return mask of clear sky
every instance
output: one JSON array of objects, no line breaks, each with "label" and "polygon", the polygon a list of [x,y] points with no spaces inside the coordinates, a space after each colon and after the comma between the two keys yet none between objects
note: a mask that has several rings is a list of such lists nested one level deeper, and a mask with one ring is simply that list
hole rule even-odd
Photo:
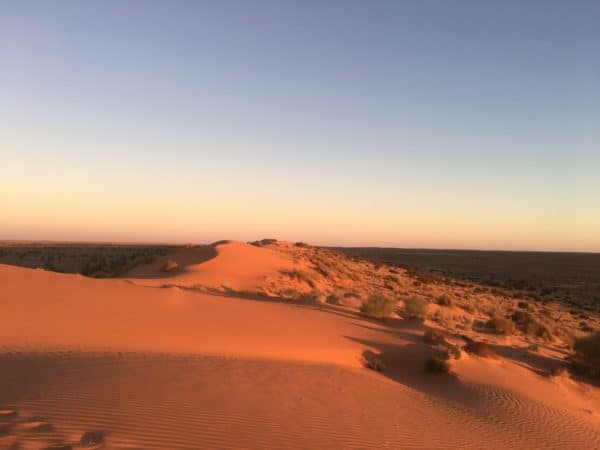
[{"label": "clear sky", "polygon": [[72,1],[0,1],[0,239],[29,239],[206,242],[224,238],[245,240],[269,237],[323,244],[419,247],[600,251],[600,1],[273,1]]}]

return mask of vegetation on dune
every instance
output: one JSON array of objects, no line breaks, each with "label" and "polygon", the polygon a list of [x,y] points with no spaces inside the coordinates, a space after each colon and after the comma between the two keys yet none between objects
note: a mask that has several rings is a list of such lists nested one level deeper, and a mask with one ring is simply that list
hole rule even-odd
[{"label": "vegetation on dune", "polygon": [[464,348],[467,353],[470,353],[481,357],[490,358],[496,358],[497,356],[493,350],[487,343],[469,340]]},{"label": "vegetation on dune", "polygon": [[430,329],[425,331],[423,338],[425,342],[436,345],[439,344],[444,344],[446,343],[446,339],[444,335],[440,330]]},{"label": "vegetation on dune", "polygon": [[305,283],[313,289],[317,287],[314,279],[308,272],[300,270],[294,269],[296,270],[285,270],[280,273],[287,276],[292,279],[300,283]]},{"label": "vegetation on dune", "polygon": [[493,317],[486,323],[486,327],[495,332],[499,334],[508,335],[514,334],[516,328],[514,323],[512,320],[502,317]]},{"label": "vegetation on dune", "polygon": [[428,302],[420,298],[410,297],[404,300],[405,310],[407,317],[411,319],[414,318],[424,320],[426,316],[428,308]]},{"label": "vegetation on dune", "polygon": [[449,296],[444,294],[445,295],[440,296],[437,301],[440,306],[448,306],[446,307],[452,306],[452,302],[453,303],[450,297]]},{"label": "vegetation on dune", "polygon": [[378,372],[382,372],[385,370],[386,366],[384,362],[377,356],[374,356],[367,359],[365,363],[366,367],[370,369]]},{"label": "vegetation on dune", "polygon": [[449,361],[438,356],[433,356],[427,360],[425,365],[427,372],[432,373],[437,373],[446,374],[450,373],[450,366]]},{"label": "vegetation on dune", "polygon": [[177,269],[179,267],[178,263],[172,260],[168,260],[164,262],[161,268],[161,271],[164,272],[170,272]]},{"label": "vegetation on dune", "polygon": [[574,347],[576,353],[575,358],[575,368],[581,372],[595,376],[600,376],[600,332],[594,333],[575,340]]},{"label": "vegetation on dune", "polygon": [[545,340],[553,340],[553,333],[551,327],[526,311],[518,310],[512,314],[512,320],[516,325],[524,334],[544,339]]},{"label": "vegetation on dune", "polygon": [[397,304],[397,300],[385,296],[380,294],[371,295],[361,306],[360,311],[365,315],[376,318],[381,318],[389,316],[395,309]]}]

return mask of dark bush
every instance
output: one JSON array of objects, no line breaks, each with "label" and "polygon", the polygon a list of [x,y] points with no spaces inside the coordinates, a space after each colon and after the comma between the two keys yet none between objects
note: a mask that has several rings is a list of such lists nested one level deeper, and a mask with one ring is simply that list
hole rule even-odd
[{"label": "dark bush", "polygon": [[434,356],[426,361],[426,370],[430,373],[439,373],[448,374],[450,371],[450,366],[448,361],[439,357]]},{"label": "dark bush", "polygon": [[443,295],[438,298],[438,301],[437,301],[440,306],[451,306],[453,303],[451,299],[451,298],[446,295]]},{"label": "dark bush", "polygon": [[575,340],[574,347],[576,354],[576,366],[579,371],[582,371],[590,375],[596,376],[600,376],[600,331]]},{"label": "dark bush", "polygon": [[482,357],[489,358],[496,358],[497,356],[496,354],[489,345],[483,342],[473,341],[469,341],[465,347],[465,351],[472,354]]},{"label": "dark bush", "polygon": [[495,317],[486,322],[486,327],[492,330],[497,333],[507,335],[513,334],[515,331],[515,326],[514,322],[509,319],[504,318],[500,317]]}]

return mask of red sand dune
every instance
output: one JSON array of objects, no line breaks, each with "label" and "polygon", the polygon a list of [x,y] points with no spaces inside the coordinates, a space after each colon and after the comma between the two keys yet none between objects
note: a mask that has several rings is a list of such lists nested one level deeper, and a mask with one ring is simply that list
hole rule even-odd
[{"label": "red sand dune", "polygon": [[[0,449],[20,444],[22,449],[58,445],[77,447],[84,432],[97,430],[105,448],[434,448],[595,449],[600,444],[600,396],[597,388],[559,377],[545,378],[509,359],[490,360],[465,356],[454,364],[455,376],[425,374],[423,367],[432,349],[421,341],[424,325],[402,320],[379,322],[363,318],[350,308],[328,305],[304,305],[209,294],[185,288],[198,285],[243,291],[255,289],[265,280],[296,266],[294,259],[278,251],[236,243],[219,244],[215,252],[206,247],[181,250],[179,271],[161,276],[156,266],[136,268],[126,279],[99,279],[0,265],[0,379]],[[388,365],[383,375],[363,368],[364,356],[376,354]]]}]

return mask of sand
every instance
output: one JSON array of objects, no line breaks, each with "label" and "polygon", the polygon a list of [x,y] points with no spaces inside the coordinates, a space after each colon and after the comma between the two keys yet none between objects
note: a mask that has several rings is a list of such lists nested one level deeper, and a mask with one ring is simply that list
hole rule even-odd
[{"label": "sand", "polygon": [[[265,293],[281,280],[280,273],[307,266],[289,253],[235,242],[180,250],[178,272],[162,275],[158,260],[153,267],[139,267],[122,279],[91,279],[82,276],[0,265],[0,448],[80,448],[82,435],[96,437],[100,448],[178,449],[227,448],[386,448],[595,449],[600,445],[600,395],[597,387],[565,377],[550,377],[535,369],[554,363],[550,352],[522,358],[503,352],[494,360],[465,355],[453,364],[453,375],[427,374],[423,365],[433,351],[421,338],[429,324],[395,318],[379,321],[364,318],[352,307],[337,304],[297,303],[258,295],[254,298],[242,294],[255,290]],[[376,355],[388,366],[382,374],[365,368],[364,361]],[[504,340],[504,347],[522,355],[519,341]]]}]

